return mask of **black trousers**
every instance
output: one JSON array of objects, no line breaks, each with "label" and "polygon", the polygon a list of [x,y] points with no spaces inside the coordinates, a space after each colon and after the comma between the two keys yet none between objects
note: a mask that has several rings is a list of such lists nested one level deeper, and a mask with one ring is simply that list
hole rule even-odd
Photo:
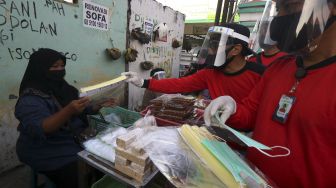
[{"label": "black trousers", "polygon": [[39,172],[45,175],[55,184],[57,188],[78,188],[78,162],[76,161],[66,165],[59,169],[51,171],[49,171]]}]

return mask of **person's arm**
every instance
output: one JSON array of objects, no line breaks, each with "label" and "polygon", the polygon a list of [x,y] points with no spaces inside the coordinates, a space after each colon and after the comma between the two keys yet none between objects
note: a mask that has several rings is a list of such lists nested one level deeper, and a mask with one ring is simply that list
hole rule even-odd
[{"label": "person's arm", "polygon": [[250,130],[254,129],[255,122],[259,105],[259,104],[262,99],[263,90],[267,75],[266,71],[264,75],[263,75],[261,79],[247,97],[237,104],[236,112],[228,119],[227,124],[236,129],[245,130]]},{"label": "person's arm", "polygon": [[148,88],[148,89],[156,92],[167,93],[184,93],[202,90],[207,89],[207,85],[206,81],[209,71],[210,70],[202,70],[190,76],[179,78],[173,78],[158,80],[153,79],[149,80],[145,80],[144,83],[143,87]]},{"label": "person's arm", "polygon": [[[76,113],[76,110],[73,111],[74,103],[85,103],[87,99],[85,98],[80,101],[73,102],[70,106],[64,108],[60,111],[56,113],[51,108],[48,103],[48,99],[44,99],[40,97],[34,96],[25,96],[20,98],[15,108],[15,114],[16,118],[20,121],[20,130],[34,138],[45,139],[46,133],[50,133],[59,129],[64,123],[70,119],[72,115]],[[79,108],[75,108],[79,112]]]},{"label": "person's arm", "polygon": [[258,88],[259,84],[251,91],[250,95],[246,98],[242,100],[242,102],[237,104],[237,108],[235,113],[228,119],[227,124],[236,129],[241,130],[253,130],[254,128],[257,113],[258,105],[259,107],[259,103],[260,97],[259,99],[260,93]]},{"label": "person's arm", "polygon": [[99,110],[104,107],[113,107],[117,105],[117,100],[113,98],[110,98],[104,101],[94,105],[90,105],[85,108],[83,112],[84,113],[88,115],[93,115],[98,114]]},{"label": "person's arm", "polygon": [[74,100],[66,106],[56,113],[44,119],[42,123],[42,127],[45,133],[51,133],[55,131],[56,131],[68,121],[74,114],[78,114],[82,112],[87,106],[89,103],[89,98],[85,97],[82,98],[77,100]]}]

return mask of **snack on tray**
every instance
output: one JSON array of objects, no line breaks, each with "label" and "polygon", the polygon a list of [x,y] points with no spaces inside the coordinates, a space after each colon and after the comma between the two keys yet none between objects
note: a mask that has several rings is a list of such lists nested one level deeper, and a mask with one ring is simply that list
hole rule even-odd
[{"label": "snack on tray", "polygon": [[182,111],[185,110],[189,109],[193,106],[191,105],[185,105],[181,104],[171,101],[170,101],[166,103],[164,107],[165,107],[165,109],[180,110]]},{"label": "snack on tray", "polygon": [[187,96],[183,96],[179,94],[166,94],[150,101],[150,105],[148,109],[151,110],[151,113],[156,116],[156,117],[174,121],[182,121],[187,119],[192,115],[193,111],[193,107],[195,102],[195,98],[193,97]]},{"label": "snack on tray", "polygon": [[181,104],[185,106],[193,105],[195,102],[195,98],[193,97],[175,97],[177,98],[172,98],[171,101],[175,103]]},{"label": "snack on tray", "polygon": [[154,165],[147,154],[145,152],[143,148],[145,145],[135,138],[142,132],[138,127],[125,134],[118,137],[117,140],[117,147],[115,148],[116,152],[115,163],[115,168],[122,173],[134,179],[139,182],[143,182],[146,177],[155,170]]},{"label": "snack on tray", "polygon": [[189,109],[181,111],[168,109],[163,109],[165,110],[162,110],[160,114],[163,114],[172,116],[187,117],[191,115],[193,111],[192,109]]},{"label": "snack on tray", "polygon": [[181,121],[185,119],[185,117],[175,116],[164,114],[160,113],[162,114],[158,114],[157,117],[169,120],[176,121],[176,120]]},{"label": "snack on tray", "polygon": [[149,102],[150,105],[155,106],[161,106],[165,103],[164,102],[163,98],[159,98],[161,97],[154,99]]}]

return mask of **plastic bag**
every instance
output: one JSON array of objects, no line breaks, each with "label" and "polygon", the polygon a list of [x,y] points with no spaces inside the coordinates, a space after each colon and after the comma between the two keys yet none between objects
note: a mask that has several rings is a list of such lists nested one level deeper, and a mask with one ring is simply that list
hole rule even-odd
[{"label": "plastic bag", "polygon": [[103,116],[105,121],[109,122],[110,123],[122,124],[121,118],[116,114],[114,113],[110,113],[110,114]]},{"label": "plastic bag", "polygon": [[205,127],[200,127],[194,126],[184,125],[178,129],[179,133],[183,139],[187,144],[200,158],[216,175],[221,181],[229,187],[246,187],[247,182],[245,178],[240,174],[246,174],[244,175],[258,184],[262,187],[270,187],[271,184],[274,188],[274,183],[267,178],[253,165],[251,165],[239,155],[235,152],[224,142],[218,141],[216,136],[212,135]]},{"label": "plastic bag", "polygon": [[151,113],[151,111],[147,111],[146,115],[142,118],[141,118],[134,123],[134,127],[149,127],[154,126],[156,127],[157,125],[156,120],[154,116],[150,115]]},{"label": "plastic bag", "polygon": [[165,104],[171,101],[178,102],[182,102],[190,104],[195,102],[195,98],[191,96],[186,96],[179,94],[164,94],[150,101],[152,105],[160,105]]},{"label": "plastic bag", "polygon": [[152,161],[155,165],[161,172],[174,186],[179,187],[227,187],[222,183],[221,183],[215,175],[211,171],[195,154],[184,142],[181,138],[176,128],[176,127],[165,128],[161,127],[144,127],[143,130],[143,134],[137,138],[137,140],[133,143],[141,143],[145,151],[149,156]]},{"label": "plastic bag", "polygon": [[148,108],[152,113],[156,117],[168,120],[175,122],[182,122],[185,120],[189,119],[193,114],[193,110],[194,110],[193,106],[195,102],[195,98],[190,96],[184,96],[180,94],[166,94],[150,101],[150,105]]},{"label": "plastic bag", "polygon": [[96,155],[109,161],[114,162],[115,160],[115,155],[116,139],[119,136],[127,133],[126,129],[122,127],[117,127],[119,128],[111,128],[98,135],[93,139],[87,141],[83,144],[86,150]]}]

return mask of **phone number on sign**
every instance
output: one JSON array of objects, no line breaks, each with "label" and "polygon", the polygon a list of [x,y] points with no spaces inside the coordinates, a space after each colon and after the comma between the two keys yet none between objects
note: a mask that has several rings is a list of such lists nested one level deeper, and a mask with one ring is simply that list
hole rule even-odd
[{"label": "phone number on sign", "polygon": [[105,29],[107,29],[107,24],[106,23],[98,22],[97,21],[84,19],[84,24],[90,26],[97,27]]}]

